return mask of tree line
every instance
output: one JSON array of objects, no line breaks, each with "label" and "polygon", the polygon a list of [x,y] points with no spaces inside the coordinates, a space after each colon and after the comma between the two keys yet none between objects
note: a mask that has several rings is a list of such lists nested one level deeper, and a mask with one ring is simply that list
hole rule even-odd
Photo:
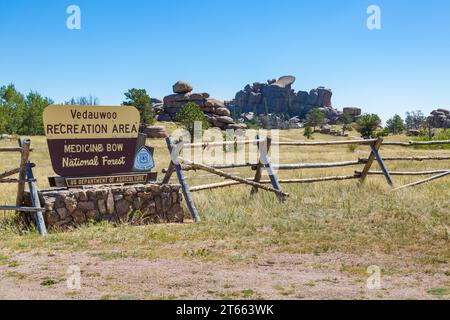
[{"label": "tree line", "polygon": [[[339,120],[339,124],[342,125],[343,134],[344,132],[353,130],[354,128],[365,138],[369,138],[382,136],[386,136],[390,134],[395,135],[399,135],[406,131],[415,130],[419,131],[421,135],[431,135],[430,131],[431,131],[430,125],[422,111],[415,111],[407,112],[404,119],[398,114],[387,120],[385,128],[382,128],[382,119],[376,114],[365,114],[359,117],[357,121],[353,124],[353,119],[350,115],[343,113]],[[313,109],[307,114],[306,119],[305,136],[310,138],[315,131],[316,127],[320,127],[326,123],[326,117],[324,112],[319,109]]]}]

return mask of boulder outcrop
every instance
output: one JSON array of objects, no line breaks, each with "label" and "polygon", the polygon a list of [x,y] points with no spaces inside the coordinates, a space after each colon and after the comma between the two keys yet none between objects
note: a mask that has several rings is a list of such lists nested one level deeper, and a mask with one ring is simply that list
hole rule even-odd
[{"label": "boulder outcrop", "polygon": [[335,123],[339,118],[342,113],[332,107],[332,91],[324,87],[319,87],[308,92],[304,91],[295,92],[292,88],[292,84],[295,82],[296,78],[292,76],[284,76],[276,80],[268,80],[267,83],[255,83],[252,85],[248,85],[242,90],[237,93],[234,100],[229,103],[230,108],[237,111],[238,114],[252,112],[256,114],[287,114],[292,117],[296,116],[305,117],[308,112],[314,108],[322,108],[326,115],[330,123]]},{"label": "boulder outcrop", "polygon": [[362,113],[362,109],[354,107],[346,107],[343,109],[343,113],[347,114],[352,117],[353,121],[355,122],[361,117]]},{"label": "boulder outcrop", "polygon": [[436,109],[438,110],[434,110],[428,118],[428,122],[432,127],[437,128],[450,128],[450,111],[445,109]]},{"label": "boulder outcrop", "polygon": [[183,81],[178,81],[173,87],[174,94],[164,97],[162,104],[153,107],[157,113],[157,120],[162,122],[171,121],[175,121],[177,112],[187,103],[195,103],[201,108],[204,113],[206,118],[211,126],[222,130],[231,129],[245,129],[247,125],[241,124],[236,124],[232,118],[230,110],[225,106],[224,102],[216,99],[210,98],[210,94],[206,93],[192,93],[193,89],[191,85]]}]

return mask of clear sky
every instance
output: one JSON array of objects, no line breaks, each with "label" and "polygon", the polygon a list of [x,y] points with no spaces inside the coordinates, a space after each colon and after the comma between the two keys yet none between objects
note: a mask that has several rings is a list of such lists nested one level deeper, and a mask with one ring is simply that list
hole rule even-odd
[{"label": "clear sky", "polygon": [[[103,105],[117,105],[123,101],[123,93],[128,89],[134,87],[147,89],[151,96],[160,98],[171,93],[172,84],[178,80],[185,80],[191,83],[197,92],[209,92],[213,97],[229,100],[248,83],[261,82],[284,75],[291,74],[297,77],[295,90],[309,90],[321,85],[333,89],[333,105],[339,109],[345,106],[361,106],[365,112],[376,112],[385,119],[396,113],[403,115],[405,111],[419,108],[427,113],[438,107],[450,108],[450,0],[413,1],[407,0],[318,0],[312,1],[276,0],[27,0],[0,0],[0,85],[14,83],[20,91],[35,90],[59,102],[78,96],[92,94],[98,97]],[[372,3],[381,7],[381,30],[370,30],[366,27],[367,9]],[[66,27],[67,7],[74,4],[81,8],[81,30],[70,30]]]}]

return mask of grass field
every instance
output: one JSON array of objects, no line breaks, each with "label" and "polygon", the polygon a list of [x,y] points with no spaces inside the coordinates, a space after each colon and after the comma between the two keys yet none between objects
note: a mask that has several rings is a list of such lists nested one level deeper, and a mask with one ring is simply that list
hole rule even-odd
[{"label": "grass field", "polygon": [[[449,258],[450,178],[445,178],[416,188],[395,192],[390,189],[382,176],[370,176],[363,188],[355,181],[283,186],[291,196],[285,204],[280,204],[274,195],[264,192],[250,198],[250,188],[242,186],[197,193],[193,196],[203,220],[202,224],[156,225],[141,227],[122,226],[114,227],[104,223],[85,227],[66,233],[53,233],[44,239],[35,232],[24,232],[14,225],[11,213],[0,212],[0,288],[8,288],[0,296],[8,297],[120,299],[125,298],[150,299],[206,298],[210,299],[247,298],[265,299],[270,298],[346,298],[369,299],[396,298],[449,298],[450,282]],[[280,148],[281,163],[346,161],[367,157],[370,150],[363,145],[352,151],[345,146]],[[36,163],[35,173],[40,188],[47,188],[47,177],[53,175],[44,137],[32,137],[33,148],[32,161]],[[418,171],[450,168],[450,161],[430,161],[426,162],[387,162],[390,171]],[[309,177],[353,174],[357,167],[279,172],[279,178]],[[73,292],[65,288],[66,267],[73,264],[81,266],[85,289]],[[450,155],[450,150],[407,149],[400,147],[384,147],[382,156],[417,155]],[[372,265],[380,266],[383,278],[383,287],[379,290],[366,289],[367,268]],[[169,157],[163,140],[149,141],[155,148],[158,173],[167,166]],[[0,204],[14,204],[16,185],[1,185]],[[201,172],[188,174],[191,185],[215,182],[221,180]],[[2,154],[0,172],[17,166],[20,156]],[[303,132],[299,130],[281,131],[281,141],[303,140]],[[397,186],[419,179],[418,177],[394,177]],[[253,172],[243,169],[231,170],[245,177],[253,176]],[[15,145],[15,141],[0,141],[0,147]],[[336,140],[328,136],[316,135],[315,140]],[[386,140],[407,141],[405,136],[395,136]]]}]

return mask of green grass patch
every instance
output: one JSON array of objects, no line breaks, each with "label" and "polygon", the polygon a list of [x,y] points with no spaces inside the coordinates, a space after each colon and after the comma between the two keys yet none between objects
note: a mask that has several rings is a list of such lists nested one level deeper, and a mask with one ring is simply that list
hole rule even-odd
[{"label": "green grass patch", "polygon": [[429,294],[436,296],[441,296],[450,295],[450,290],[448,289],[439,288],[435,289],[432,289],[428,291],[428,295]]},{"label": "green grass patch", "polygon": [[41,279],[41,281],[40,285],[42,286],[49,287],[57,284],[58,282],[58,281],[53,279],[49,277],[45,277]]}]

